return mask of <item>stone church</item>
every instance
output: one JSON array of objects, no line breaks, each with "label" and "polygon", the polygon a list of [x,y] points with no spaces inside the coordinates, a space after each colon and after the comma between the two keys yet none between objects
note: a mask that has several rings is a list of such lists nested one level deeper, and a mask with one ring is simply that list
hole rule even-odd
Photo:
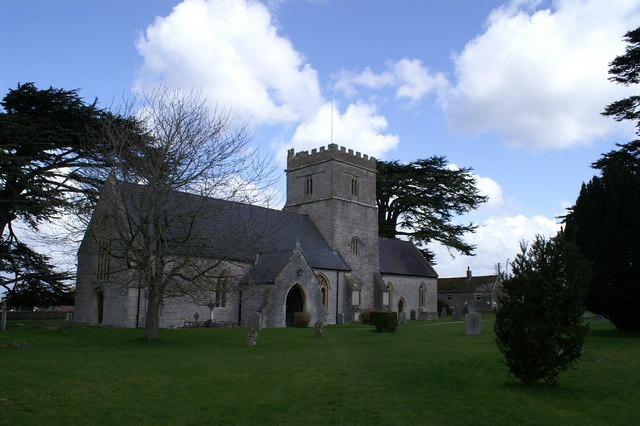
[{"label": "stone church", "polygon": [[[160,327],[179,327],[195,320],[208,320],[259,328],[290,326],[297,312],[307,312],[312,326],[318,319],[329,324],[359,321],[362,311],[371,309],[395,311],[407,319],[429,320],[437,318],[437,274],[411,242],[378,237],[378,219],[376,203],[376,159],[331,143],[326,147],[296,153],[292,148],[287,155],[287,197],[283,211],[177,192],[171,194],[177,209],[185,209],[197,202],[202,215],[192,225],[207,248],[189,252],[203,263],[218,261],[225,272],[225,285],[210,291],[208,299],[195,300],[183,294],[171,295],[169,291],[162,302]],[[118,244],[109,233],[109,206],[101,200],[98,204],[78,252],[75,320],[79,323],[112,327],[143,327],[146,308],[146,290],[135,285],[132,273],[122,261],[109,255],[107,248]],[[139,198],[145,188],[133,185],[129,199]],[[177,259],[185,254],[185,247],[171,246],[170,250]]]}]

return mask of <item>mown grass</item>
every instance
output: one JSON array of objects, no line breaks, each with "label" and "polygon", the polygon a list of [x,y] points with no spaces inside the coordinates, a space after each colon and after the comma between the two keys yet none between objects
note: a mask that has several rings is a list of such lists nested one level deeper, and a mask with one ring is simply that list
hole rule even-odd
[{"label": "mown grass", "polygon": [[638,424],[637,406],[640,394],[640,334],[620,334],[606,321],[592,321],[583,359],[575,369],[561,374],[559,386],[538,385],[527,387],[508,377],[495,345],[491,318],[486,315],[481,336],[465,336],[463,324],[402,324],[395,334],[375,334],[369,326],[328,326],[325,338],[313,338],[313,329],[268,329],[260,332],[257,348],[245,348],[246,328],[161,330],[159,342],[143,342],[142,331],[78,327],[66,330],[13,326],[0,334],[0,345],[15,341],[28,342],[28,350],[0,350],[0,424],[366,424],[370,425],[413,424],[453,425],[466,424]]}]

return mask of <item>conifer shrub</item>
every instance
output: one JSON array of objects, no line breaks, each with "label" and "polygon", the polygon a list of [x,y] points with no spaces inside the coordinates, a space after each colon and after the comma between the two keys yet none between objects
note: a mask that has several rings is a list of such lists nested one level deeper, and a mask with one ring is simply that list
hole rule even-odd
[{"label": "conifer shrub", "polygon": [[375,332],[395,332],[398,325],[398,318],[396,312],[384,311],[371,311],[369,315],[369,322],[375,326]]},{"label": "conifer shrub", "polygon": [[294,317],[293,319],[294,327],[308,327],[311,317],[310,313],[308,312],[294,312]]},{"label": "conifer shrub", "polygon": [[512,264],[513,276],[504,282],[494,325],[497,346],[504,356],[504,362],[509,369],[509,373],[528,385],[540,381],[556,383],[560,372],[573,366],[580,356],[587,328],[583,321],[584,305],[583,301],[589,279],[589,267],[574,245],[559,236],[548,240],[538,236],[529,249],[523,243],[521,252]]}]

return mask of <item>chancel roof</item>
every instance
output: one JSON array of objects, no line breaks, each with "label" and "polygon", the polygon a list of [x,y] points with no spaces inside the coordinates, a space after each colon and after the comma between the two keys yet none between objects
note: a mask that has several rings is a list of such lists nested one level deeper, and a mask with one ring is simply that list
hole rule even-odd
[{"label": "chancel roof", "polygon": [[386,274],[406,275],[437,278],[437,273],[428,263],[416,247],[411,242],[379,237],[379,253],[380,273]]}]

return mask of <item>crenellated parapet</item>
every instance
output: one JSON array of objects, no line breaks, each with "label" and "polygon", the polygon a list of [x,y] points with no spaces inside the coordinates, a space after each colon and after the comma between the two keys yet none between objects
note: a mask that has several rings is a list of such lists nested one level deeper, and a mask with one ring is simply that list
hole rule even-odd
[{"label": "crenellated parapet", "polygon": [[287,167],[288,171],[326,161],[335,160],[358,166],[372,171],[376,171],[376,158],[361,153],[336,144],[330,144],[326,147],[323,146],[318,149],[312,149],[311,152],[307,151],[301,151],[296,153],[294,149],[288,150],[287,159]]}]

